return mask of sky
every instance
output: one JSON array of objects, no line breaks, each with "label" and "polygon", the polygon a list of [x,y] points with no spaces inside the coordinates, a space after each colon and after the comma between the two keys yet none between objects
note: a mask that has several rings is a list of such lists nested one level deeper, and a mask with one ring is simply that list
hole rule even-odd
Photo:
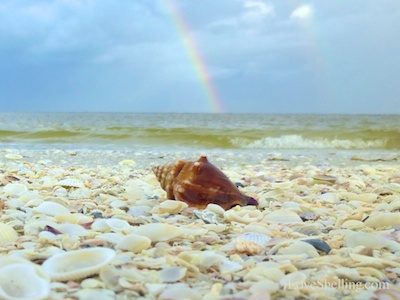
[{"label": "sky", "polygon": [[0,8],[0,111],[145,112],[304,113],[365,114],[400,114],[400,2],[396,0],[334,0],[298,1],[294,0],[75,0],[1,0]]}]

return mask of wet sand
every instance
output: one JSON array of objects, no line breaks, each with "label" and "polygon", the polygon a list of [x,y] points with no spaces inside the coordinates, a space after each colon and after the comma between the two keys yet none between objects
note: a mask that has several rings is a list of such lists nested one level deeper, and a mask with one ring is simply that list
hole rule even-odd
[{"label": "wet sand", "polygon": [[[115,258],[87,278],[83,277],[52,281],[48,286],[50,299],[181,299],[270,299],[367,299],[392,295],[400,298],[400,171],[399,156],[394,153],[309,151],[256,152],[219,151],[161,152],[70,150],[21,150],[5,149],[0,151],[0,202],[2,208],[1,221],[11,233],[0,235],[0,248],[3,256],[20,256],[39,265],[57,253],[95,247],[115,249]],[[178,201],[168,201],[151,170],[152,166],[171,162],[177,159],[197,159],[201,155],[207,155],[210,162],[220,167],[241,190],[259,201],[259,206],[237,207],[226,211],[213,204],[204,210],[195,210]],[[69,211],[43,211],[41,204],[49,202],[57,203]],[[157,227],[155,234],[151,224],[164,224],[163,229]],[[0,276],[3,265],[0,259]]]}]

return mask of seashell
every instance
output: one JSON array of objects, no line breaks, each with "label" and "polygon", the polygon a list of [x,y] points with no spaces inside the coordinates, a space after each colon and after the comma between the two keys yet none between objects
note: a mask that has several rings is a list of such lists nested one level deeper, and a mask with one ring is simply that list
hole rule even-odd
[{"label": "seashell", "polygon": [[55,186],[61,186],[69,188],[71,187],[82,188],[84,187],[84,183],[80,180],[75,178],[66,178],[68,179],[61,180],[55,183]]},{"label": "seashell", "polygon": [[301,223],[304,221],[295,212],[284,210],[276,210],[269,214],[268,214],[264,217],[264,221],[269,221],[281,223]]},{"label": "seashell", "polygon": [[386,227],[395,226],[399,224],[400,224],[400,213],[382,213],[375,215],[371,216],[365,221],[365,225],[367,226],[375,229],[381,227]]},{"label": "seashell", "polygon": [[246,233],[239,236],[235,239],[235,248],[238,252],[248,254],[250,255],[255,254],[259,254],[263,252],[265,248],[267,243],[271,238],[265,235],[257,233],[249,232],[250,233]]},{"label": "seashell", "polygon": [[148,237],[152,242],[168,241],[180,236],[184,233],[182,229],[176,226],[167,224],[157,223],[150,223],[152,224],[147,224],[139,226],[133,229],[133,233],[139,235]]},{"label": "seashell", "polygon": [[11,154],[6,154],[5,157],[6,158],[10,160],[19,160],[23,158],[23,156],[22,155],[10,153]]},{"label": "seashell", "polygon": [[312,178],[316,181],[331,183],[335,183],[337,181],[337,177],[329,175],[323,174],[316,174],[318,175],[314,175]]},{"label": "seashell", "polygon": [[38,206],[36,207],[31,210],[37,213],[40,213],[52,216],[56,216],[61,215],[70,214],[70,213],[69,209],[62,205],[51,201],[47,201],[42,203]]},{"label": "seashell", "polygon": [[345,240],[345,241],[344,245],[348,247],[354,248],[361,245],[365,247],[371,248],[374,249],[380,249],[385,247],[389,245],[390,241],[378,235],[362,232],[356,232],[356,233],[348,235]]},{"label": "seashell", "polygon": [[127,221],[115,218],[109,218],[111,219],[106,219],[105,222],[112,231],[117,232],[125,232],[130,230],[130,225]]},{"label": "seashell", "polygon": [[229,210],[224,213],[224,218],[226,221],[244,223],[242,224],[247,224],[255,222],[260,222],[264,217],[263,213],[260,211],[256,209],[257,210],[251,210],[239,207],[235,207],[235,208]]},{"label": "seashell", "polygon": [[110,231],[110,227],[109,226],[106,222],[107,219],[102,218],[99,218],[95,219],[91,226],[91,229],[95,231],[103,232]]},{"label": "seashell", "polygon": [[187,268],[183,267],[175,266],[171,266],[173,267],[166,267],[161,270],[160,273],[161,280],[166,283],[169,283],[176,282],[182,279],[186,274]]},{"label": "seashell", "polygon": [[193,162],[184,160],[179,160],[170,164],[154,167],[152,169],[160,183],[162,188],[167,192],[167,198],[173,200],[175,199],[181,201],[186,202],[189,206],[193,206],[201,209],[205,208],[208,204],[213,203],[218,204],[226,210],[238,205],[244,206],[247,205],[259,205],[255,199],[241,193],[238,189],[223,172],[209,162],[205,156],[201,156],[198,160]]},{"label": "seashell", "polygon": [[217,220],[217,216],[214,212],[210,211],[207,209],[203,210],[196,210],[194,211],[194,215],[200,219],[202,219],[205,223],[210,224],[219,224]]},{"label": "seashell", "polygon": [[12,300],[36,300],[46,298],[48,297],[51,288],[50,283],[50,277],[45,273],[41,267],[29,261],[19,257],[3,256],[0,260],[0,295],[1,299]]},{"label": "seashell", "polygon": [[198,300],[202,299],[200,295],[199,296],[199,292],[185,284],[175,283],[177,284],[171,284],[167,286],[157,299],[162,300],[179,299],[183,299]]},{"label": "seashell", "polygon": [[54,218],[57,222],[64,223],[82,224],[86,224],[92,222],[93,222],[93,217],[87,216],[83,214],[79,213],[75,213],[71,214],[61,214],[54,217]]},{"label": "seashell", "polygon": [[152,241],[148,237],[135,234],[130,234],[123,237],[123,238],[119,240],[116,246],[117,249],[126,250],[135,253],[139,253],[146,249],[150,247]]},{"label": "seashell", "polygon": [[158,209],[160,213],[179,214],[182,210],[188,207],[187,203],[180,201],[168,200],[164,200],[158,207]]},{"label": "seashell", "polygon": [[309,257],[319,257],[319,254],[315,248],[310,244],[303,241],[296,240],[292,241],[293,240],[288,240],[280,243],[273,247],[270,251],[271,254],[277,254],[281,255],[290,254],[305,254]]},{"label": "seashell", "polygon": [[267,235],[255,232],[248,232],[243,234],[242,234],[237,237],[236,240],[244,240],[253,242],[259,245],[264,248],[265,248],[267,243],[271,240],[271,237],[267,236]]},{"label": "seashell", "polygon": [[66,252],[57,253],[52,256],[43,262],[42,267],[50,276],[54,281],[64,281],[82,279],[97,273],[105,266],[115,258],[115,251],[108,248],[94,247],[92,248],[84,249]]},{"label": "seashell", "polygon": [[150,215],[149,213],[152,209],[153,208],[147,205],[136,205],[138,206],[134,206],[130,207],[128,211],[127,210],[127,214],[131,215],[135,217],[146,216]]},{"label": "seashell", "polygon": [[76,188],[78,189],[71,190],[68,194],[68,198],[73,200],[86,199],[90,198],[91,194],[91,190],[87,188]]},{"label": "seashell", "polygon": [[14,197],[17,197],[22,194],[28,191],[28,189],[24,184],[16,183],[10,183],[6,185],[3,188],[4,191]]},{"label": "seashell", "polygon": [[14,228],[9,225],[4,223],[0,223],[0,245],[4,245],[9,243],[13,243],[18,238],[18,234]]}]

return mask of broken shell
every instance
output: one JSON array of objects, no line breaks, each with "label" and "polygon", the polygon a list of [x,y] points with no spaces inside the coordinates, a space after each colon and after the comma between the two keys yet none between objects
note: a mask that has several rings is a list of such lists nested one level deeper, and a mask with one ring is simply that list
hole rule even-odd
[{"label": "broken shell", "polygon": [[226,221],[244,223],[242,224],[256,223],[261,221],[264,217],[263,213],[257,209],[253,210],[248,209],[244,208],[238,206],[225,212],[224,217]]},{"label": "broken shell", "polygon": [[145,236],[149,238],[152,242],[167,241],[171,240],[182,235],[184,230],[176,226],[167,224],[157,223],[153,223],[151,224],[147,224],[139,226],[134,228],[132,232],[138,235]]},{"label": "broken shell", "polygon": [[218,224],[217,217],[217,215],[213,212],[206,209],[207,210],[196,210],[194,211],[194,215],[200,219],[202,219],[205,223],[210,224]]},{"label": "broken shell", "polygon": [[9,225],[4,223],[0,223],[0,245],[4,245],[10,243],[12,243],[18,238],[18,234],[14,228]]},{"label": "broken shell", "polygon": [[269,253],[282,255],[287,254],[305,254],[309,257],[317,257],[320,255],[319,254],[315,248],[310,244],[302,241],[296,240],[287,240],[289,241],[284,241],[280,243],[273,247],[270,251],[271,252]]},{"label": "broken shell", "polygon": [[75,280],[87,277],[97,273],[115,257],[115,251],[108,248],[96,247],[66,252],[57,253],[52,256],[43,262],[42,267],[50,276],[54,281],[62,281]]},{"label": "broken shell", "polygon": [[3,188],[4,191],[14,197],[16,197],[28,191],[28,189],[24,184],[16,183],[10,183],[6,185]]},{"label": "broken shell", "polygon": [[175,266],[171,266],[173,267],[167,267],[163,268],[160,272],[161,280],[166,283],[169,283],[178,281],[182,279],[186,274],[187,268],[183,267]]},{"label": "broken shell", "polygon": [[69,222],[67,223],[80,224],[84,224],[88,223],[93,222],[93,218],[80,213],[76,213],[72,214],[63,214],[55,216],[54,218],[57,222],[64,223]]},{"label": "broken shell", "polygon": [[151,244],[151,240],[148,237],[135,234],[130,234],[126,236],[125,236],[121,239],[118,242],[116,246],[117,249],[126,250],[135,253],[139,253],[144,250],[149,248]]},{"label": "broken shell", "polygon": [[41,203],[40,205],[35,208],[31,209],[35,212],[38,213],[40,213],[52,216],[56,216],[61,215],[70,214],[70,213],[69,209],[62,205],[54,202],[48,201]]},{"label": "broken shell", "polygon": [[24,259],[17,257],[5,256],[1,258],[0,265],[0,298],[8,300],[37,300],[45,298],[50,294],[50,277],[45,273],[41,267]]},{"label": "broken shell", "polygon": [[55,183],[55,186],[71,187],[82,188],[84,187],[84,183],[80,180],[75,178],[69,178],[62,180]]},{"label": "broken shell", "polygon": [[179,200],[185,202],[189,205],[201,209],[205,208],[208,204],[213,203],[217,204],[226,209],[232,208],[237,205],[256,205],[259,203],[254,199],[241,193],[238,189],[220,169],[210,163],[204,155],[196,161],[192,162],[184,160],[179,160],[173,163],[155,167],[152,169],[160,183],[162,188],[167,192],[167,198]]}]

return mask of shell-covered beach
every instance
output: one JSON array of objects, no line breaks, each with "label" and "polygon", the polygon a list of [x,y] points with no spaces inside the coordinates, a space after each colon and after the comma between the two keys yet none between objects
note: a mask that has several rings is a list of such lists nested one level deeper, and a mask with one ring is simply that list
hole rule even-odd
[{"label": "shell-covered beach", "polygon": [[[80,150],[31,150],[3,149],[0,153],[0,202],[1,208],[0,231],[0,298],[9,299],[95,299],[400,299],[400,157],[394,153],[342,155],[333,152],[318,156],[309,154],[260,152],[251,156],[238,152],[168,152],[164,153]],[[259,206],[236,206],[228,211],[213,203],[203,210],[190,207],[183,202],[168,199],[150,168],[180,159],[198,160],[199,155],[206,155],[210,161],[221,169],[242,192],[258,200]],[[19,277],[7,276],[11,272],[29,275]]]}]

